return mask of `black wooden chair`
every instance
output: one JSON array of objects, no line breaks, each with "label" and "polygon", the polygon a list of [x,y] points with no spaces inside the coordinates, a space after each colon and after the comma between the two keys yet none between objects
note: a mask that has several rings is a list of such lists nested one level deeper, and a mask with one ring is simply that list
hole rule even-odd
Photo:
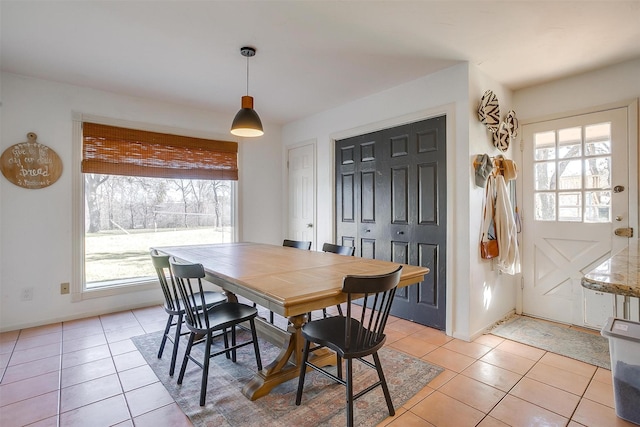
[{"label": "black wooden chair", "polygon": [[[179,293],[170,269],[169,256],[161,254],[152,248],[150,255],[159,280],[165,301],[164,309],[168,316],[167,322],[161,342],[157,357],[161,358],[168,339],[173,345],[169,374],[172,377],[174,373],[180,337],[189,333],[182,331],[182,326],[184,319],[185,310],[184,305],[180,300]],[[226,296],[220,292],[210,291],[203,291],[204,303],[207,308],[227,301]],[[170,333],[171,327],[175,327],[174,334]],[[199,295],[196,300],[201,302],[202,298]]]},{"label": "black wooden chair", "polygon": [[[337,245],[329,243],[324,243],[322,249],[323,252],[328,252],[348,256],[354,256],[355,252],[355,247],[351,246],[347,246]],[[340,316],[343,316],[341,305],[336,305],[336,307]],[[328,317],[327,309],[323,307],[323,317],[326,318]],[[309,313],[309,320],[311,320],[311,317]]]},{"label": "black wooden chair", "polygon": [[[182,264],[171,258],[170,263],[172,272],[185,305],[185,323],[190,332],[188,342],[177,383],[182,384],[188,361],[191,360],[203,370],[201,383],[200,406],[204,406],[205,402],[210,358],[223,354],[230,355],[232,360],[236,362],[236,349],[253,344],[258,371],[262,369],[262,365],[254,320],[257,314],[257,310],[251,306],[234,302],[227,302],[216,305],[208,309],[202,309],[205,305],[202,286],[202,278],[206,277],[202,264]],[[236,326],[243,322],[249,322],[252,339],[241,343],[236,343]],[[196,360],[190,353],[197,337],[201,343],[200,336],[205,338],[204,357],[202,361]],[[210,354],[214,331],[224,331],[223,335],[225,346],[223,350]],[[231,328],[231,345],[229,346],[226,330]]]},{"label": "black wooden chair", "polygon": [[287,247],[291,247],[299,249],[310,250],[311,248],[312,242],[310,241],[300,241],[285,239],[283,242],[283,246]]},{"label": "black wooden chair", "polygon": [[[397,286],[401,275],[402,265],[391,273],[373,276],[345,276],[342,291],[347,294],[347,316],[330,317],[306,323],[302,328],[302,334],[305,339],[303,358],[303,363],[300,369],[299,381],[295,403],[300,406],[307,367],[314,369],[337,382],[346,386],[347,414],[347,427],[353,426],[353,401],[379,386],[382,387],[390,416],[396,415],[377,352],[384,345],[386,338],[384,331]],[[355,395],[353,393],[352,368],[353,359],[358,359],[367,366],[376,369],[379,381],[366,388]],[[327,346],[337,353],[337,376],[308,361],[310,352]],[[353,298],[361,298],[365,295],[362,307],[354,308],[352,317]],[[346,381],[342,374],[342,358],[346,363]],[[374,363],[364,359],[367,355],[372,355]],[[311,342],[318,344],[314,347],[310,348]]]}]

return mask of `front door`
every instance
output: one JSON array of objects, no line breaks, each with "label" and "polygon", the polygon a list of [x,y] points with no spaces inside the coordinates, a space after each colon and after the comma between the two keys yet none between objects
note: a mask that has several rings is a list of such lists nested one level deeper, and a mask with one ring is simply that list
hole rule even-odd
[{"label": "front door", "polygon": [[356,253],[360,256],[428,267],[430,272],[421,283],[398,290],[392,308],[394,315],[439,329],[445,329],[446,258],[446,117],[443,116],[337,141],[336,146],[336,232],[338,244],[356,246]]},{"label": "front door", "polygon": [[[611,110],[532,124],[523,126],[523,165],[520,169],[523,177],[523,282],[522,305],[523,313],[565,323],[595,327],[605,318],[613,314],[613,295],[592,295],[581,286],[581,277],[607,257],[618,252],[628,245],[628,238],[614,235],[614,229],[629,227],[629,202],[627,122],[627,108]],[[604,312],[598,316],[589,305],[606,307]]]}]

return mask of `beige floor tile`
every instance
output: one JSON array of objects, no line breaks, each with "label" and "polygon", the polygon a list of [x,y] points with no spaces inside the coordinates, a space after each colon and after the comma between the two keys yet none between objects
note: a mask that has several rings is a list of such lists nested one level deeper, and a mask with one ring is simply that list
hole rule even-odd
[{"label": "beige floor tile", "polygon": [[455,377],[459,373],[446,369],[442,372],[431,381],[429,382],[428,387],[435,389],[439,388]]},{"label": "beige floor tile", "polygon": [[105,335],[108,343],[111,343],[128,339],[135,336],[142,335],[146,333],[144,329],[138,325],[124,328],[120,328],[113,330],[109,331],[105,330]]},{"label": "beige floor tile", "polygon": [[513,372],[523,375],[531,369],[535,363],[535,361],[512,353],[495,348],[481,358],[480,360]]},{"label": "beige floor tile", "polygon": [[111,358],[107,357],[90,362],[79,364],[63,369],[61,373],[61,387],[63,388],[111,375],[116,373],[115,367]]},{"label": "beige floor tile", "polygon": [[473,342],[490,347],[494,348],[505,340],[506,339],[490,334],[484,334],[474,340]]},{"label": "beige floor tile", "polygon": [[579,396],[583,394],[587,387],[591,379],[553,366],[552,366],[541,363],[538,363],[524,376],[552,386],[569,392]]},{"label": "beige floor tile", "polygon": [[487,353],[493,348],[474,342],[469,342],[457,339],[453,339],[442,346],[448,349],[465,355],[473,358],[478,359]]},{"label": "beige floor tile", "polygon": [[106,345],[107,341],[104,332],[100,334],[94,334],[71,340],[63,341],[63,353],[73,352],[90,348],[100,346]]},{"label": "beige floor tile", "polygon": [[20,337],[16,342],[14,350],[16,351],[21,350],[25,350],[36,349],[42,346],[53,344],[57,344],[61,343],[62,339],[62,332],[54,332],[52,333],[28,337]]},{"label": "beige floor tile", "polygon": [[382,421],[376,426],[378,427],[385,427],[387,426],[394,421],[404,414],[408,412],[407,410],[402,407],[398,408],[396,408],[396,412],[394,416],[388,416]]},{"label": "beige floor tile", "polygon": [[15,331],[0,332],[0,343],[3,343],[16,342],[21,331],[17,330],[13,330]]},{"label": "beige floor tile", "polygon": [[587,399],[582,399],[572,419],[573,420],[585,426],[592,427],[636,427],[636,424],[624,420],[616,416],[615,410],[609,407]]},{"label": "beige floor tile", "polygon": [[141,366],[123,371],[118,374],[124,391],[127,392],[159,381],[157,376],[147,364]]},{"label": "beige floor tile", "polygon": [[[128,340],[124,340],[111,343],[108,344],[112,355],[114,356],[126,353],[137,350],[136,346],[133,343],[130,339],[126,339]],[[171,342],[167,342],[165,346],[165,352],[169,348],[171,348]],[[158,344],[158,350],[159,348],[159,342]]]},{"label": "beige floor tile", "polygon": [[455,372],[461,372],[475,361],[475,359],[442,347],[440,347],[425,355],[422,359]]},{"label": "beige floor tile", "polygon": [[478,360],[464,370],[461,374],[479,381],[498,389],[507,392],[522,378],[522,375],[516,373],[500,367]]},{"label": "beige floor tile", "polygon": [[7,384],[13,382],[18,381],[37,376],[51,372],[57,371],[60,369],[61,359],[61,355],[56,355],[50,357],[34,361],[7,367],[6,371],[2,379],[2,384]]},{"label": "beige floor tile", "polygon": [[413,407],[410,411],[421,418],[438,427],[468,427],[475,426],[484,418],[484,413],[444,394],[438,391],[436,391],[430,395]]},{"label": "beige floor tile", "polygon": [[506,394],[502,391],[463,375],[458,375],[438,389],[439,391],[484,413],[488,413]]},{"label": "beige floor tile", "polygon": [[387,345],[391,344],[399,340],[408,336],[408,333],[390,329],[385,327],[386,343]]},{"label": "beige floor tile", "polygon": [[397,319],[396,321],[387,324],[386,328],[388,328],[408,333],[410,334],[425,329],[424,326],[417,323],[402,319]]},{"label": "beige floor tile", "polygon": [[45,394],[59,389],[59,373],[56,371],[6,384],[0,385],[0,406],[4,406]]},{"label": "beige floor tile", "polygon": [[117,375],[114,374],[88,381],[61,389],[61,412],[65,412],[91,404],[117,395],[122,394],[122,389]]},{"label": "beige floor tile", "polygon": [[511,426],[526,426],[535,425],[549,427],[565,427],[569,420],[555,413],[511,395],[507,395],[488,415]]},{"label": "beige floor tile", "polygon": [[569,419],[579,403],[580,397],[571,393],[525,377],[509,392],[509,394],[531,403],[549,410]]},{"label": "beige floor tile", "polygon": [[102,345],[96,346],[71,352],[67,352],[62,355],[62,369],[106,358],[110,358],[111,354],[108,345],[104,344]]},{"label": "beige floor tile", "polygon": [[448,336],[442,331],[430,328],[424,328],[424,329],[417,331],[412,334],[415,337],[423,340],[431,344],[439,346],[443,345],[453,339],[452,337]]},{"label": "beige floor tile", "polygon": [[30,349],[24,350],[15,351],[13,352],[9,361],[8,366],[11,366],[43,359],[61,354],[61,343],[54,343],[48,345],[40,346],[36,352]]},{"label": "beige floor tile", "polygon": [[[159,381],[148,385],[125,393],[125,397],[127,401],[131,414],[134,418],[146,413],[170,404],[174,402],[173,399],[166,389]],[[198,398],[196,395],[194,398]]]},{"label": "beige floor tile", "polygon": [[613,384],[612,372],[610,370],[598,367],[595,374],[594,375],[593,380],[594,380],[610,384]]},{"label": "beige floor tile", "polygon": [[60,425],[67,427],[87,427],[87,420],[91,420],[91,427],[112,426],[127,420],[131,417],[130,416],[124,396],[121,394],[60,414]]},{"label": "beige floor tile", "polygon": [[530,346],[520,343],[508,340],[506,340],[497,346],[496,345],[496,349],[504,351],[526,358],[534,361],[538,361],[547,351]]},{"label": "beige floor tile", "polygon": [[540,360],[540,362],[590,378],[592,378],[595,373],[597,368],[593,365],[588,364],[584,362],[573,359],[560,355],[547,352]]},{"label": "beige floor tile", "polygon": [[146,361],[139,351],[135,350],[127,353],[124,353],[119,355],[113,356],[113,360],[117,370],[119,372],[145,365]]},{"label": "beige floor tile", "polygon": [[510,427],[506,424],[501,421],[494,418],[490,416],[486,416],[477,426],[478,427]]},{"label": "beige floor tile", "polygon": [[0,354],[7,354],[11,353],[14,349],[16,345],[16,341],[14,340],[10,340],[12,341],[0,342]]},{"label": "beige floor tile", "polygon": [[426,342],[423,340],[414,337],[411,335],[404,338],[398,340],[388,345],[389,346],[411,355],[419,358],[425,355],[438,348],[437,346]]},{"label": "beige floor tile", "polygon": [[104,336],[103,330],[99,322],[97,324],[84,326],[85,327],[79,327],[67,329],[63,329],[63,341],[70,341],[94,335],[100,335]]},{"label": "beige floor tile", "polygon": [[58,410],[58,392],[57,390],[28,399],[19,401],[13,404],[0,407],[0,426],[25,426],[35,422],[49,418],[56,415]]},{"label": "beige floor tile", "polygon": [[586,390],[584,397],[588,399],[607,406],[614,408],[614,392],[613,387],[611,383],[601,382],[596,380],[592,380]]},{"label": "beige floor tile", "polygon": [[435,389],[429,386],[425,386],[425,387],[407,401],[403,406],[403,408],[408,409],[409,409],[429,395],[435,391]]},{"label": "beige floor tile", "polygon": [[68,321],[63,322],[63,331],[66,332],[78,328],[82,328],[99,327],[102,331],[102,324],[100,320],[99,316],[90,317]]},{"label": "beige floor tile", "polygon": [[20,332],[19,339],[27,338],[37,336],[44,335],[52,333],[60,333],[62,330],[62,323],[55,323],[51,324],[23,329]]},{"label": "beige floor tile", "polygon": [[394,417],[395,419],[386,425],[396,427],[434,427],[434,425],[416,415],[409,411],[399,416]]}]

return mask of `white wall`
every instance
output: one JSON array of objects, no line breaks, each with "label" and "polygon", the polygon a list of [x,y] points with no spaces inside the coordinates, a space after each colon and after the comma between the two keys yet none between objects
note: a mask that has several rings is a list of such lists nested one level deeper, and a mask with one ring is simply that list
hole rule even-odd
[{"label": "white wall", "polygon": [[[475,108],[484,88],[472,88],[475,93],[470,103],[469,72],[468,64],[464,63],[414,81],[344,105],[287,125],[283,129],[283,144],[285,151],[287,146],[309,140],[317,140],[318,223],[317,227],[318,241],[333,241],[335,228],[334,191],[333,140],[339,139],[447,113],[447,163],[448,173],[447,192],[448,214],[447,292],[448,306],[447,333],[468,340],[473,332],[483,329],[515,307],[515,297],[510,294],[499,294],[502,302],[482,309],[483,300],[477,296],[485,280],[480,279],[486,274],[485,269],[476,266],[480,261],[477,252],[477,230],[471,230],[471,217],[479,216],[478,212],[469,212],[476,206],[469,206],[470,192],[477,199],[478,194],[473,187],[471,153],[481,149],[471,149],[469,131],[470,123],[474,123],[474,132],[479,133]],[[472,270],[476,273],[479,283],[469,281]],[[489,280],[495,280],[495,274],[490,274]],[[490,141],[485,134],[485,145]],[[490,145],[480,151],[489,151]]]},{"label": "white wall", "polygon": [[469,244],[468,248],[470,288],[469,297],[471,302],[470,307],[469,336],[474,338],[482,334],[486,329],[509,314],[515,309],[516,293],[516,283],[521,275],[513,276],[499,273],[490,260],[484,260],[480,257],[479,248],[480,232],[483,202],[485,196],[484,189],[475,185],[473,163],[476,155],[485,153],[491,156],[502,155],[513,160],[519,149],[516,142],[512,142],[506,152],[499,151],[493,144],[491,134],[477,117],[477,108],[481,98],[486,90],[492,90],[498,98],[500,109],[500,118],[503,119],[512,108],[512,92],[475,67],[471,66],[469,76],[470,119],[469,126],[469,155],[468,164],[470,179],[468,206],[469,218]]},{"label": "white wall", "polygon": [[[59,284],[71,281],[72,221],[72,112],[80,113],[185,130],[194,134],[233,140],[227,131],[235,111],[226,116],[208,111],[113,94],[106,92],[1,73],[1,151],[14,144],[26,141],[27,132],[36,132],[39,142],[53,148],[63,160],[63,173],[58,182],[44,189],[30,190],[15,186],[4,178],[0,178],[0,234],[2,238],[0,249],[0,330],[9,330],[119,310],[159,302],[161,298],[159,290],[86,300],[72,303],[69,295],[60,295]],[[240,141],[240,206],[242,210],[240,236],[246,240],[276,243],[281,238],[280,221],[281,184],[280,127],[265,125],[265,136],[254,140]],[[33,301],[20,301],[21,289],[34,287]],[[263,224],[275,224],[267,229]]]}]

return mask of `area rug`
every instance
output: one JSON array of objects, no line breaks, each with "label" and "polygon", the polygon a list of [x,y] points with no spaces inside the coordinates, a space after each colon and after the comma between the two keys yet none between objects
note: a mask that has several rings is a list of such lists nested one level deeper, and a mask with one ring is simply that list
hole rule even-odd
[{"label": "area rug", "polygon": [[515,316],[504,323],[500,324],[490,331],[491,334],[565,356],[610,370],[610,359],[608,339],[602,336],[555,324],[526,316]]},{"label": "area rug", "polygon": [[[241,393],[242,386],[251,379],[256,370],[255,359],[252,345],[238,349],[237,363],[233,363],[222,355],[211,359],[205,407],[198,406],[202,371],[191,361],[188,366],[182,386],[176,383],[186,343],[186,337],[181,343],[174,378],[168,376],[172,345],[168,343],[162,358],[158,360],[157,355],[162,331],[131,338],[135,345],[168,391],[195,426],[236,427],[263,426],[344,426],[346,422],[345,388],[314,371],[307,373],[301,406],[295,406],[296,380],[291,380],[273,389],[267,396],[251,401]],[[385,347],[379,353],[394,405],[398,409],[440,373],[443,369],[398,351]],[[379,387],[355,401],[355,425],[360,426],[375,426],[389,415],[382,391]],[[356,361],[354,365],[354,393],[377,381],[376,371]],[[261,339],[260,351],[264,366],[278,355],[279,349]],[[200,357],[202,344],[191,350]]]}]

